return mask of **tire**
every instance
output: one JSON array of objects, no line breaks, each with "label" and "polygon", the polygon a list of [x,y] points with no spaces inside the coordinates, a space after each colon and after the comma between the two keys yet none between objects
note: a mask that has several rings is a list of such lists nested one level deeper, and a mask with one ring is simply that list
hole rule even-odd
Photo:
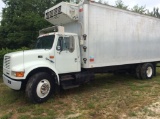
[{"label": "tire", "polygon": [[41,103],[47,101],[52,94],[53,92],[54,82],[53,82],[51,77],[48,73],[42,72],[40,72],[36,74],[29,78],[29,80],[26,86],[26,91],[25,89],[26,95],[32,103]]},{"label": "tire", "polygon": [[154,74],[154,66],[150,63],[146,63],[142,65],[141,71],[141,75],[142,79],[152,79],[152,78]]},{"label": "tire", "polygon": [[136,70],[135,74],[136,72],[136,78],[141,79],[142,79],[141,75],[141,71],[142,65],[140,63],[138,66],[137,64]]}]

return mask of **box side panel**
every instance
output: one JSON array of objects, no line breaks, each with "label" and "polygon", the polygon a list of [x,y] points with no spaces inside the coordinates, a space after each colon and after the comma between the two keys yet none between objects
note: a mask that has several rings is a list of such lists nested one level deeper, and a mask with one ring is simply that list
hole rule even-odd
[{"label": "box side panel", "polygon": [[107,6],[105,7],[101,5],[89,4],[89,9],[88,7],[89,13],[89,26],[88,24],[89,33],[88,38],[89,36],[88,50],[89,54],[87,58],[88,58],[89,62],[88,68],[93,67],[99,67],[115,65],[119,65],[135,63],[146,62],[156,61],[160,61],[160,32],[159,34],[160,28],[160,20],[150,17],[118,9]]},{"label": "box side panel", "polygon": [[81,33],[81,25],[77,22],[71,22],[73,23],[69,23],[64,25],[65,31],[66,32],[70,33],[74,33],[78,34],[79,37]]}]

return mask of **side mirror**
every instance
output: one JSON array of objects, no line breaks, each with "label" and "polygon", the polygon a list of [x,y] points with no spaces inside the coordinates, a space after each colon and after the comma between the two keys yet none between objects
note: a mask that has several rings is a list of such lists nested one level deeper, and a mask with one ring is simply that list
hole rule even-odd
[{"label": "side mirror", "polygon": [[59,55],[62,51],[62,47],[61,46],[57,46],[56,48],[59,52]]},{"label": "side mirror", "polygon": [[63,48],[63,37],[59,37],[58,43],[56,48],[57,50],[58,52],[59,50],[59,54],[62,52]]}]

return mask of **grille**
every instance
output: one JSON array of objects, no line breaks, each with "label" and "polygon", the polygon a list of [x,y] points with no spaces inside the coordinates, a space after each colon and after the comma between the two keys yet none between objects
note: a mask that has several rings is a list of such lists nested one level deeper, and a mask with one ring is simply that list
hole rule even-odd
[{"label": "grille", "polygon": [[10,58],[11,60],[10,56],[5,56],[4,59],[4,66],[6,69],[10,69]]},{"label": "grille", "polygon": [[49,12],[47,12],[46,15],[46,19],[49,19]]},{"label": "grille", "polygon": [[57,13],[60,14],[61,14],[61,7],[60,5],[57,9]]},{"label": "grille", "polygon": [[50,13],[50,18],[53,17],[53,10],[51,10]]},{"label": "grille", "polygon": [[57,8],[55,8],[54,11],[54,16],[58,15],[57,14]]},{"label": "grille", "polygon": [[45,18],[48,19],[53,17],[54,15],[56,18],[57,15],[62,13],[61,8],[61,6],[58,7],[46,13]]}]

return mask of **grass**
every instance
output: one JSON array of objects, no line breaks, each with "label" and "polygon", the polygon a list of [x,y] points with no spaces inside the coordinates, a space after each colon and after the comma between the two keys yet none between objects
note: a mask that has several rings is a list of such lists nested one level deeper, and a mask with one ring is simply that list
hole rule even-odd
[{"label": "grass", "polygon": [[110,119],[131,118],[138,117],[140,111],[150,116],[154,116],[154,112],[150,111],[146,106],[158,101],[160,94],[159,95],[160,89],[160,68],[157,71],[157,76],[150,80],[139,80],[129,75],[120,75],[104,74],[100,74],[96,75],[95,81],[89,84],[86,84],[78,88],[68,90],[64,91],[61,95],[52,96],[46,103],[40,104],[31,104],[25,97],[24,92],[16,92],[10,89],[2,83],[2,78],[0,78],[0,119],[29,119],[27,118],[36,119],[52,119],[56,118],[73,119],[93,119],[91,118],[100,119],[104,119],[102,118]]}]

